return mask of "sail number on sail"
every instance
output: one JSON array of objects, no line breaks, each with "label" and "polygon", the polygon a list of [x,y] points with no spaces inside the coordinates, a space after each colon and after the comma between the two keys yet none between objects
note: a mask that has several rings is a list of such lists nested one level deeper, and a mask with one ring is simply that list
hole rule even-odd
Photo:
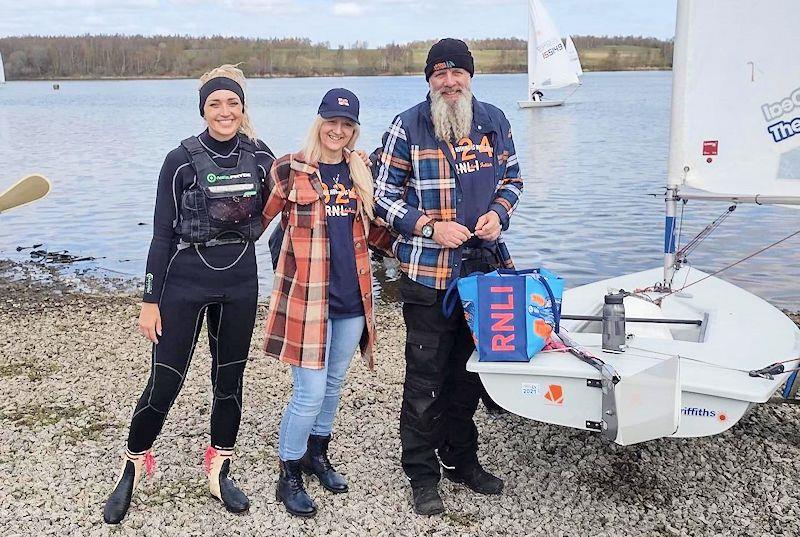
[{"label": "sail number on sail", "polygon": [[554,40],[550,40],[537,46],[537,51],[541,54],[543,59],[545,59],[560,51],[565,50],[564,44],[559,39]]}]

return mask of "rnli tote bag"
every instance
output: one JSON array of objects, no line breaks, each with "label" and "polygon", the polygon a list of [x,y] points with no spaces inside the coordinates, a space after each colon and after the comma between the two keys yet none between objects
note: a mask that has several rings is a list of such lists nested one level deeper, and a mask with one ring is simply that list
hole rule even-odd
[{"label": "rnli tote bag", "polygon": [[455,308],[453,292],[456,288],[481,361],[528,361],[547,344],[554,330],[558,333],[564,282],[562,278],[543,268],[523,270],[500,269],[486,274],[474,274],[457,280],[457,285],[448,289],[444,302],[446,309],[445,314],[452,313]]}]

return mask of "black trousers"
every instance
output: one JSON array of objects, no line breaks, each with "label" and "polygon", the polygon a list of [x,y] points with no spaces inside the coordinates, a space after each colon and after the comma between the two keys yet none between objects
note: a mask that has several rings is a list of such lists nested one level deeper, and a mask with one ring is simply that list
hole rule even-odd
[{"label": "black trousers", "polygon": [[243,377],[256,315],[258,288],[254,243],[248,243],[246,251],[241,244],[223,245],[199,249],[189,248],[176,253],[170,263],[160,303],[162,334],[157,345],[153,345],[150,377],[134,412],[128,438],[128,449],[135,453],[150,449],[162,428],[168,412],[182,387],[205,317],[211,356],[211,381],[213,389],[213,400],[211,414],[211,444],[218,449],[233,449],[241,420]]},{"label": "black trousers", "polygon": [[399,282],[407,335],[405,351],[406,369],[400,420],[400,433],[402,448],[401,463],[413,486],[436,482],[441,478],[438,455],[444,465],[464,469],[477,464],[478,434],[473,418],[482,391],[479,375],[466,371],[465,365],[475,347],[460,304],[450,319],[444,316],[441,309],[444,292],[418,284],[404,274]]}]

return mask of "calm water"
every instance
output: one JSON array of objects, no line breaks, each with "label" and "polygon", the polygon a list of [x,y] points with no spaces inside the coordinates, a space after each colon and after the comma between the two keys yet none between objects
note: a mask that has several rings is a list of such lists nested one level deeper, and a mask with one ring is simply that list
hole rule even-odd
[{"label": "calm water", "polygon": [[[583,86],[564,107],[520,111],[515,104],[525,86],[525,75],[482,75],[473,80],[475,95],[504,109],[512,124],[525,182],[525,194],[506,237],[519,266],[544,264],[563,274],[571,286],[661,265],[663,238],[663,200],[649,195],[664,192],[669,123],[670,72],[587,73]],[[103,258],[78,264],[80,268],[115,275],[111,271],[141,277],[148,248],[157,176],[164,156],[184,137],[202,131],[194,80],[172,81],[108,81],[62,82],[60,92],[43,82],[11,82],[0,90],[0,188],[33,171],[50,176],[55,188],[49,197],[39,203],[0,216],[0,258],[28,259],[15,248],[43,242],[44,248]],[[335,86],[346,86],[361,97],[363,131],[359,146],[371,151],[395,114],[423,99],[426,89],[423,76],[252,80],[247,101],[260,135],[279,155],[298,148],[324,91]],[[800,214],[790,209],[742,206],[689,260],[699,269],[713,271],[799,228]],[[797,238],[721,275],[782,307],[800,310],[800,268]],[[724,210],[726,205],[693,202],[687,206],[683,230],[684,242]],[[262,293],[268,292],[272,278],[265,240],[258,245]]]}]

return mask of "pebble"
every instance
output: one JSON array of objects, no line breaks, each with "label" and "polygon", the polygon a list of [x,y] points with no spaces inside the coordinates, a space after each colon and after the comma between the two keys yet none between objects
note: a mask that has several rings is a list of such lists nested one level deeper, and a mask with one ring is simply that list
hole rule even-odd
[{"label": "pebble", "polygon": [[[321,508],[314,520],[299,520],[287,514],[275,499],[277,429],[292,387],[287,367],[261,354],[266,307],[261,305],[245,377],[244,412],[232,472],[252,500],[250,514],[233,516],[208,495],[202,468],[204,450],[209,441],[210,356],[202,336],[184,386],[153,449],[158,463],[155,478],[142,481],[126,519],[112,535],[218,535],[443,536],[474,535],[655,536],[678,535],[800,536],[800,464],[800,437],[797,432],[800,406],[760,405],[728,432],[711,438],[663,439],[632,447],[616,446],[591,433],[535,422],[511,415],[491,420],[481,406],[476,414],[483,466],[507,480],[502,497],[478,496],[462,486],[443,481],[440,488],[448,512],[430,519],[412,514],[409,485],[399,465],[398,417],[402,392],[404,332],[398,305],[380,303],[377,309],[379,336],[376,372],[368,372],[357,357],[350,368],[330,455],[351,483],[348,495],[331,495],[310,479],[307,487]],[[21,281],[0,280],[0,476],[0,528],[3,535],[108,535],[110,530],[102,522],[102,506],[119,472],[130,416],[149,374],[149,345],[136,331],[138,298],[120,293],[88,294]]]}]

